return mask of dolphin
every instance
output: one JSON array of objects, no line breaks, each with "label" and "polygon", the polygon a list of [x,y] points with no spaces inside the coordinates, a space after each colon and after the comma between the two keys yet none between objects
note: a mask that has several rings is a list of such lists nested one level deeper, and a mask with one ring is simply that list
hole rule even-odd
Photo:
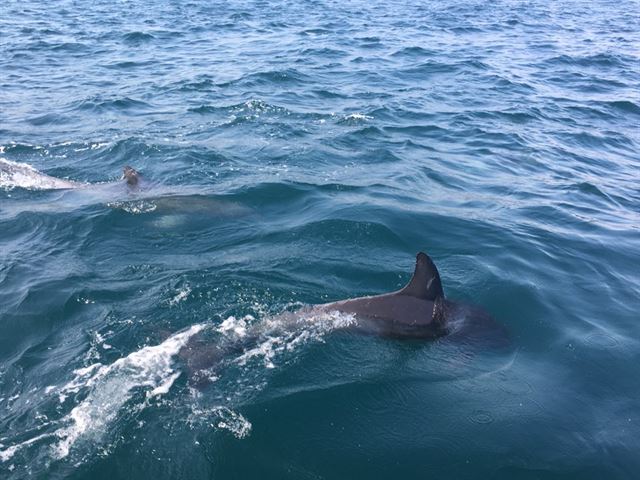
[{"label": "dolphin", "polygon": [[[470,349],[491,347],[499,349],[510,347],[510,340],[505,328],[479,307],[446,300],[439,272],[433,260],[424,252],[419,252],[416,257],[415,269],[411,279],[402,289],[384,294],[347,299],[329,303],[307,306],[292,312],[284,312],[243,330],[237,341],[212,343],[206,339],[194,337],[179,353],[190,375],[192,384],[198,387],[205,386],[212,370],[217,370],[228,357],[238,355],[241,359],[243,352],[249,351],[265,339],[302,328],[310,328],[310,322],[323,321],[335,312],[353,320],[339,323],[333,330],[343,330],[397,339],[432,340],[443,338],[459,344],[466,344]],[[214,329],[219,332],[225,331],[222,325]]]},{"label": "dolphin", "polygon": [[445,297],[440,275],[434,262],[425,252],[419,252],[416,256],[416,262],[413,275],[409,282],[400,290],[379,295],[354,298],[313,306],[311,312],[337,312],[354,315],[355,322],[348,329],[389,337],[409,339],[435,339],[446,336],[449,340],[499,348],[508,347],[510,343],[509,335],[504,326],[500,324],[488,313],[480,307],[452,301]]},{"label": "dolphin", "polygon": [[16,214],[27,209],[31,211],[58,211],[98,203],[105,203],[110,207],[124,210],[131,213],[154,213],[153,225],[160,228],[173,229],[194,218],[200,217],[204,219],[243,216],[252,212],[248,207],[202,192],[202,188],[175,186],[167,186],[147,181],[141,173],[129,165],[124,166],[119,180],[99,183],[86,183],[57,178],[43,173],[29,165],[0,158],[0,187],[11,188],[17,187],[32,190],[44,190],[58,192],[56,202],[38,202],[9,206],[3,205],[0,212],[11,214]]}]

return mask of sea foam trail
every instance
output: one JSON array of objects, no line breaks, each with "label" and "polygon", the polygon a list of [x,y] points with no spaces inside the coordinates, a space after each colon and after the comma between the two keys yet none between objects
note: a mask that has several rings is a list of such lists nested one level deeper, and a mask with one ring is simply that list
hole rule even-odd
[{"label": "sea foam trail", "polygon": [[[141,410],[148,405],[147,400],[155,396],[166,394],[182,372],[174,368],[174,358],[188,344],[190,339],[206,328],[204,324],[197,324],[168,338],[159,345],[145,347],[107,365],[96,363],[73,371],[74,377],[62,387],[48,387],[44,393],[56,396],[61,404],[65,403],[70,395],[87,392],[85,398],[62,418],[51,423],[57,427],[52,431],[34,435],[24,441],[9,445],[0,445],[0,462],[7,462],[20,450],[44,441],[51,443],[51,457],[59,460],[68,457],[79,440],[94,445],[102,445],[104,436],[115,422],[127,402],[141,389],[146,390],[146,400],[133,408]],[[240,352],[228,355],[227,362],[253,370],[248,364],[257,361],[268,369],[274,368],[276,357],[313,341],[322,341],[323,337],[330,332],[354,324],[354,316],[331,312],[317,312],[312,309],[295,312],[289,312],[258,322],[251,316],[241,318],[229,317],[213,330],[232,342],[246,343]],[[245,438],[251,430],[251,423],[238,413],[223,405],[216,405],[205,415],[200,411],[199,418],[211,423],[212,427],[228,430],[238,438]]]},{"label": "sea foam trail", "polygon": [[59,422],[61,426],[53,432],[39,435],[0,451],[0,461],[6,462],[14,456],[16,452],[40,440],[54,437],[57,441],[53,447],[53,458],[61,459],[68,456],[73,445],[81,438],[98,443],[125,404],[133,395],[136,389],[147,387],[146,398],[167,393],[181,372],[174,370],[173,358],[186,344],[191,337],[204,329],[204,325],[194,325],[187,330],[177,333],[158,345],[145,347],[122,358],[109,365],[96,364],[74,371],[75,377],[57,391],[61,402],[65,400],[67,395],[88,389],[88,395],[64,417]]},{"label": "sea foam trail", "polygon": [[15,188],[21,188],[33,190],[67,189],[77,188],[87,184],[56,178],[45,174],[39,171],[30,165],[25,163],[14,162],[0,157],[0,188],[10,189]]},{"label": "sea foam trail", "polygon": [[[331,312],[316,311],[311,306],[294,312],[288,312],[258,320],[250,315],[239,317],[230,316],[209,331],[216,337],[203,343],[195,342],[181,353],[196,385],[204,386],[218,384],[218,394],[204,393],[192,387],[193,401],[187,421],[192,428],[197,426],[207,429],[226,430],[240,440],[250,435],[252,428],[251,422],[234,409],[267,385],[265,372],[288,363],[288,355],[308,344],[322,342],[325,336],[333,331],[348,328],[356,323],[355,316],[335,311]],[[226,367],[233,371],[235,366],[238,370],[234,372],[225,371]],[[222,396],[225,400],[222,405],[218,399]]]}]

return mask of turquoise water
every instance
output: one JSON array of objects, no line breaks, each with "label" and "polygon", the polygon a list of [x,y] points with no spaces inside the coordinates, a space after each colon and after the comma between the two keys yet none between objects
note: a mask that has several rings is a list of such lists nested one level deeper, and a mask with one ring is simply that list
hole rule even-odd
[{"label": "turquoise water", "polygon": [[[43,190],[21,178],[0,177],[0,478],[137,479],[274,478],[634,479],[640,470],[639,360],[640,236],[640,4],[636,1],[285,2],[6,1],[0,7],[0,158],[60,178],[94,185],[72,190]],[[341,318],[304,319],[286,332],[272,326],[283,310],[399,288],[410,278],[416,252],[427,251],[438,265],[447,297],[484,307],[509,331],[510,347],[498,349],[449,341],[402,341],[341,331]],[[208,384],[197,389],[189,379],[189,363],[179,351],[189,338],[219,357]],[[126,163],[142,171],[148,193],[135,196],[116,183]]]}]

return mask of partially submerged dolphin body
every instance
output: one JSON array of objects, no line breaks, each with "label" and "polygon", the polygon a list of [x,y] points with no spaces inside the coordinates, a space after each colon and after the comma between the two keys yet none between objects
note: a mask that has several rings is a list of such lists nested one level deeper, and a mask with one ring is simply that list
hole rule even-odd
[{"label": "partially submerged dolphin body", "polygon": [[[210,374],[230,355],[238,355],[242,358],[264,339],[273,338],[296,329],[307,328],[315,321],[324,321],[329,316],[337,314],[350,321],[337,322],[332,330],[345,330],[400,339],[416,339],[433,340],[440,337],[475,348],[504,348],[510,345],[509,336],[504,327],[496,322],[488,313],[477,307],[450,301],[445,298],[439,273],[434,263],[427,254],[420,251],[417,255],[414,273],[408,284],[400,290],[380,295],[360,297],[324,304],[308,306],[293,312],[286,312],[254,325],[249,329],[242,328],[242,334],[232,343],[212,343],[206,340],[195,338],[179,353],[190,372],[192,382],[199,387],[205,385]],[[214,330],[221,332],[227,332],[224,323]]]},{"label": "partially submerged dolphin body", "polygon": [[147,181],[137,170],[130,166],[124,166],[122,177],[117,181],[97,183],[86,183],[58,178],[42,173],[28,164],[15,162],[0,158],[0,187],[51,191],[57,198],[53,201],[22,202],[14,205],[3,205],[0,211],[14,215],[26,210],[33,211],[63,211],[100,203],[132,213],[154,213],[154,225],[164,228],[174,228],[182,225],[195,217],[209,218],[214,217],[234,217],[246,215],[251,212],[249,208],[234,202],[222,199],[218,195],[202,193],[202,187],[175,186],[163,185]]},{"label": "partially submerged dolphin body", "polygon": [[435,339],[439,337],[445,337],[469,343],[481,343],[486,346],[505,346],[509,344],[508,335],[505,328],[494,320],[492,316],[479,307],[449,300],[445,297],[440,275],[434,262],[425,252],[419,252],[416,257],[415,269],[412,277],[405,287],[397,291],[379,295],[361,297],[312,306],[306,311],[312,314],[338,312],[354,316],[354,321],[347,329],[389,337],[411,339]]}]

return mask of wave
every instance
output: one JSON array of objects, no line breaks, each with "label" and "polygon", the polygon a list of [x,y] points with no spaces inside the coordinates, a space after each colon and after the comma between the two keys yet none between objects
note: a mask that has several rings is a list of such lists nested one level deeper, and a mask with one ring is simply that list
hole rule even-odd
[{"label": "wave", "polygon": [[70,123],[71,119],[67,116],[59,114],[51,113],[46,114],[32,117],[27,120],[31,125],[36,126],[45,126],[50,125],[55,126]]},{"label": "wave", "polygon": [[311,79],[309,76],[293,68],[287,68],[289,69],[262,71],[245,75],[239,78],[220,85],[224,87],[236,86],[253,87],[266,85],[271,86],[277,85],[282,86],[306,85]]},{"label": "wave", "polygon": [[216,85],[212,78],[207,75],[202,75],[191,80],[186,80],[174,83],[170,88],[179,91],[183,92],[202,91],[209,91],[213,89]]},{"label": "wave", "polygon": [[399,77],[404,79],[409,78],[413,79],[418,78],[425,78],[430,75],[456,73],[459,68],[459,64],[455,63],[448,63],[436,61],[428,61],[421,64],[404,69],[398,71],[396,75]]},{"label": "wave", "polygon": [[343,58],[348,56],[348,53],[342,50],[326,47],[313,47],[311,48],[307,48],[301,51],[300,54],[305,57],[333,58]]},{"label": "wave", "polygon": [[391,54],[392,57],[399,57],[401,58],[405,57],[411,59],[423,57],[428,57],[437,55],[437,51],[433,50],[429,50],[419,46],[412,46],[400,49]]},{"label": "wave", "polygon": [[137,45],[156,39],[153,35],[148,33],[136,31],[137,32],[130,32],[122,36],[123,41],[130,45]]},{"label": "wave", "polygon": [[71,108],[73,110],[85,110],[97,112],[108,111],[141,110],[149,110],[153,107],[145,102],[127,97],[109,99],[105,99],[100,96],[95,96],[73,104]]},{"label": "wave", "polygon": [[252,99],[245,102],[226,106],[203,105],[191,108],[187,111],[194,113],[205,114],[218,113],[238,115],[244,114],[247,115],[252,115],[264,113],[275,113],[285,115],[291,115],[293,112],[277,105],[271,104],[259,99]]},{"label": "wave", "polygon": [[61,52],[88,52],[90,48],[88,45],[78,42],[59,42],[39,40],[40,41],[32,42],[23,46],[24,51],[32,51],[47,50],[58,53]]},{"label": "wave", "polygon": [[636,115],[640,115],[640,106],[639,104],[629,100],[617,100],[613,101],[603,102],[604,104],[612,109],[619,110],[625,113],[635,114]]},{"label": "wave", "polygon": [[555,56],[546,60],[546,63],[554,65],[567,65],[585,67],[603,68],[612,67],[623,67],[633,60],[625,55],[621,55],[602,53],[597,54],[580,56],[578,55],[573,56],[567,54]]},{"label": "wave", "polygon": [[150,60],[146,61],[130,61],[124,60],[126,61],[118,61],[102,65],[104,68],[117,70],[124,69],[122,70],[129,69],[139,68],[146,67],[152,67],[157,65],[155,61]]}]

